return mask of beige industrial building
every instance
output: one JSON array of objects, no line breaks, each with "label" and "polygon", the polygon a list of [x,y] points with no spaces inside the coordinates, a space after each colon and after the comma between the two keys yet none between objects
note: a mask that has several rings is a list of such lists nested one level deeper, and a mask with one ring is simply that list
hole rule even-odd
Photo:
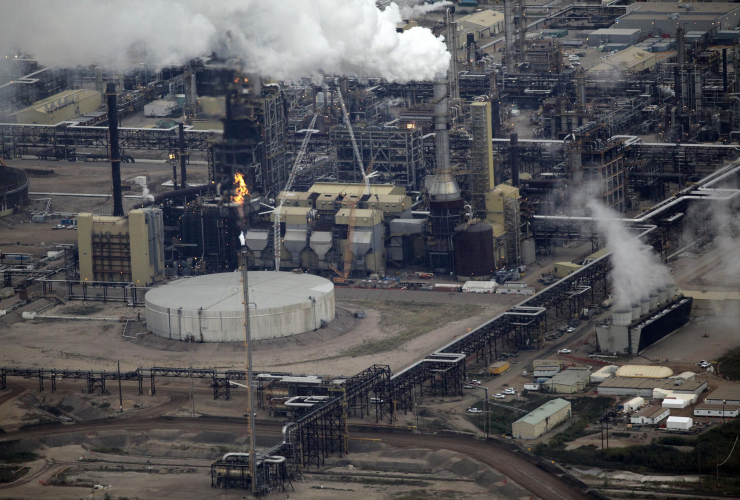
[{"label": "beige industrial building", "polygon": [[466,43],[468,33],[473,33],[475,42],[482,38],[489,38],[503,32],[504,30],[504,13],[491,10],[483,10],[483,11],[459,18],[457,21],[458,31],[457,38],[459,42],[459,48],[463,48]]},{"label": "beige industrial building", "polygon": [[512,434],[514,438],[525,439],[535,439],[542,435],[571,417],[571,402],[559,398],[549,401],[512,424]]},{"label": "beige industrial building", "polygon": [[697,395],[707,390],[708,385],[706,379],[698,379],[689,380],[677,385],[675,380],[671,379],[662,379],[627,377],[612,377],[600,384],[597,389],[597,393],[601,395],[606,395],[625,396],[629,395],[640,396],[646,398],[653,398],[655,389],[660,389],[664,391],[671,391],[675,394],[680,395]]},{"label": "beige industrial building", "polygon": [[608,71],[640,72],[652,69],[657,64],[657,55],[646,51],[637,47],[630,47],[608,57],[596,65],[588,69],[589,72]]},{"label": "beige industrial building", "polygon": [[486,221],[492,225],[495,241],[494,247],[495,261],[498,265],[506,261],[507,255],[517,255],[521,243],[516,236],[520,221],[520,197],[519,189],[508,184],[497,184],[494,189],[485,194]]},{"label": "beige industrial building", "polygon": [[84,281],[111,282],[127,282],[137,286],[147,286],[164,277],[165,272],[164,259],[162,210],[152,208],[131,210],[127,217],[99,216],[88,213],[80,213],[77,218],[80,279]]},{"label": "beige industrial building", "polygon": [[17,124],[32,124],[51,125],[70,120],[78,116],[96,111],[102,107],[102,92],[82,89],[64,91],[34,103],[30,106],[13,114]]},{"label": "beige industrial building", "polygon": [[543,384],[544,390],[551,393],[572,394],[584,390],[590,381],[590,370],[569,369],[559,373]]},{"label": "beige industrial building", "polygon": [[569,262],[557,262],[553,264],[553,271],[556,276],[560,278],[563,278],[579,270],[583,266]]}]

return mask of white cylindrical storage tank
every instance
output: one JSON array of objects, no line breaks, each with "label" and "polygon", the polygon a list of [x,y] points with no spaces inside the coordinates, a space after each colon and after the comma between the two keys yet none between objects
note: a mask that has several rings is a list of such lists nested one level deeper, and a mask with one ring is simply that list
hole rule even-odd
[{"label": "white cylindrical storage tank", "polygon": [[658,294],[654,292],[650,294],[650,299],[649,297],[650,303],[650,310],[651,312],[656,310],[658,306]]},{"label": "white cylindrical storage tank", "polygon": [[[145,296],[147,327],[156,335],[176,340],[188,340],[204,342],[244,342],[244,319],[243,292],[240,272],[207,275],[191,278],[183,278],[149,290]],[[334,285],[329,281],[316,275],[268,271],[249,271],[250,328],[251,338],[257,340],[290,336],[317,329],[335,319]]]},{"label": "white cylindrical storage tank", "polygon": [[667,289],[664,287],[660,287],[658,290],[658,303],[662,306],[666,304],[667,300]]},{"label": "white cylindrical storage tank", "polygon": [[649,313],[650,309],[650,301],[649,296],[645,296],[640,299],[641,310],[641,315],[645,315]]},{"label": "white cylindrical storage tank", "polygon": [[640,318],[641,314],[641,307],[639,302],[636,302],[631,305],[632,315],[632,322],[636,321]]},{"label": "white cylindrical storage tank", "polygon": [[533,238],[529,238],[522,241],[522,259],[524,265],[529,265],[533,264],[536,260],[536,255],[535,242]]},{"label": "white cylindrical storage tank", "polygon": [[670,283],[666,285],[667,291],[667,300],[672,300],[673,298],[677,293],[677,287],[675,283]]},{"label": "white cylindrical storage tank", "polygon": [[621,309],[620,310],[614,311],[612,315],[613,325],[621,325],[625,326],[631,324],[632,320],[632,309]]}]

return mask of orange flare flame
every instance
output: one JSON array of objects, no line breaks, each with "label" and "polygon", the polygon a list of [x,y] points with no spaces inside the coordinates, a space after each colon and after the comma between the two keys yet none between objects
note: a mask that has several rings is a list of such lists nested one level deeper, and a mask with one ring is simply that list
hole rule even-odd
[{"label": "orange flare flame", "polygon": [[234,189],[233,202],[240,204],[244,203],[245,196],[249,195],[249,192],[243,177],[241,173],[237,172],[234,177]]}]

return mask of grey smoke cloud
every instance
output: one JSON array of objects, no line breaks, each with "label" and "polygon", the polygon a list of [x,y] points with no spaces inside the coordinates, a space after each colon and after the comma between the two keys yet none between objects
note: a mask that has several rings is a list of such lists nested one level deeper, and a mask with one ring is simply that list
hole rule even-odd
[{"label": "grey smoke cloud", "polygon": [[401,15],[404,19],[416,17],[435,11],[439,11],[443,10],[447,7],[453,5],[451,1],[442,1],[431,3],[425,3],[421,0],[399,0],[396,2],[399,6]]},{"label": "grey smoke cloud", "polygon": [[68,66],[97,64],[102,65],[139,63],[143,51],[151,64],[176,64],[215,52],[224,57],[244,58],[245,70],[278,79],[295,80],[305,77],[320,79],[321,73],[359,76],[380,76],[391,81],[429,80],[445,74],[451,59],[442,38],[435,37],[430,30],[418,26],[398,34],[395,27],[402,19],[400,8],[395,2],[380,11],[373,0],[208,0],[128,0],[124,2],[84,0],[25,0],[5,9],[0,19],[0,48],[5,52],[16,50],[31,54],[43,64]]},{"label": "grey smoke cloud", "polygon": [[610,276],[615,299],[615,305],[617,309],[626,308],[668,283],[673,282],[669,270],[661,261],[658,255],[653,249],[645,244],[619,220],[623,216],[603,205],[598,199],[592,198],[587,201],[586,206],[596,220],[596,225],[599,232],[606,240],[606,246],[612,251],[611,255],[612,269]]}]

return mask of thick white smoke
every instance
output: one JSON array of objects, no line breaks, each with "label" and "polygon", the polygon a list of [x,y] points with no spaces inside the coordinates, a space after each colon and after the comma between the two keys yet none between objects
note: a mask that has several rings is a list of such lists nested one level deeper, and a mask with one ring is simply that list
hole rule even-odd
[{"label": "thick white smoke", "polygon": [[361,76],[379,76],[391,81],[429,80],[446,73],[450,58],[443,40],[434,36],[429,29],[416,27],[397,34],[396,25],[402,21],[399,5],[392,3],[380,11],[373,0],[208,0],[129,0],[123,3],[107,0],[23,0],[4,10],[0,20],[0,48],[6,53],[17,50],[33,55],[43,64],[68,66],[97,64],[102,66],[140,64],[143,53],[151,65],[176,64],[214,52],[222,57],[243,59],[246,71],[282,80],[295,80],[305,77],[320,78],[321,73]]},{"label": "thick white smoke", "polygon": [[616,310],[626,308],[672,281],[669,271],[652,248],[643,244],[634,232],[630,232],[619,219],[621,215],[606,207],[597,200],[592,198],[587,202],[586,207],[590,210],[592,217],[596,218],[596,223],[599,233],[605,238],[607,247],[612,251],[611,257],[612,269],[610,276],[615,297]]},{"label": "thick white smoke", "polygon": [[442,1],[431,3],[425,3],[420,0],[399,0],[395,3],[399,4],[401,16],[405,19],[421,16],[433,11],[438,11],[452,5],[452,1]]}]

